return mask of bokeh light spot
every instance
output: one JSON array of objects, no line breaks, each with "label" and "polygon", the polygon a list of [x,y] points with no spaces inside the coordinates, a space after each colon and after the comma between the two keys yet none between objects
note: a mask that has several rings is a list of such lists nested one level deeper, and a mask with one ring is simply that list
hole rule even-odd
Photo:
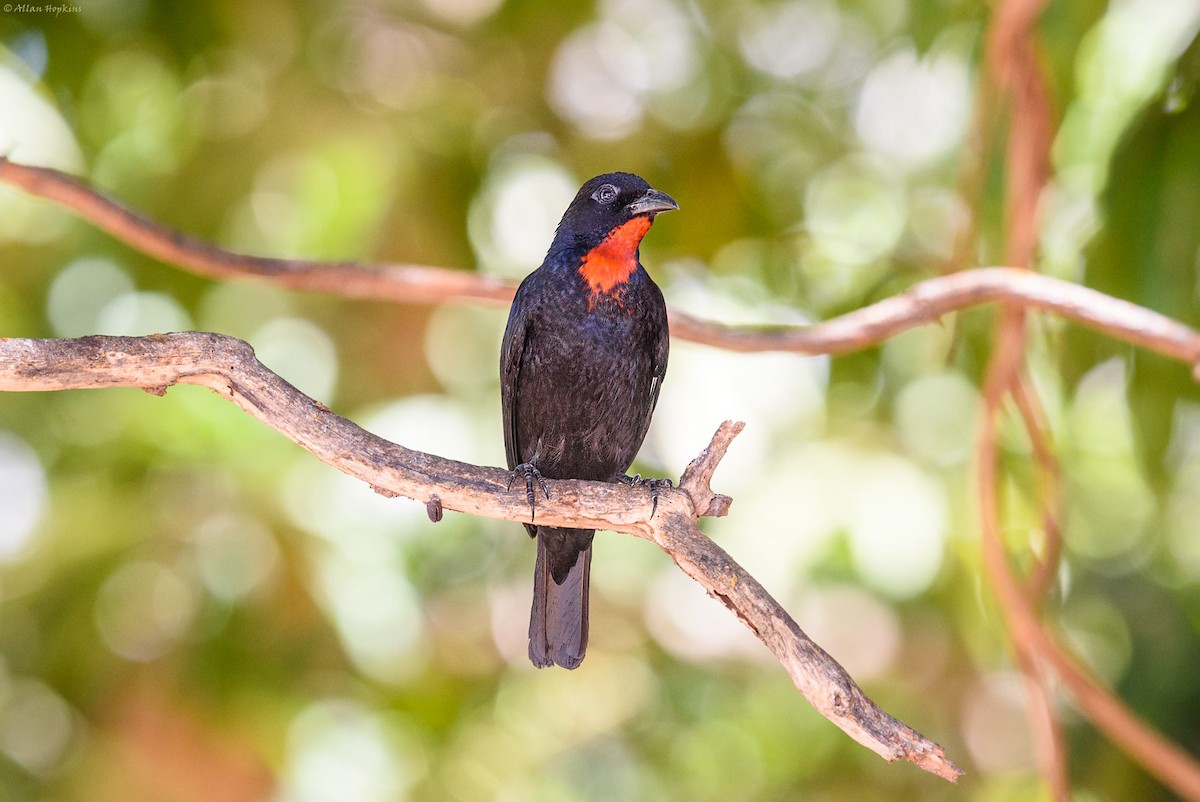
[{"label": "bokeh light spot", "polygon": [[881,456],[868,461],[856,478],[856,503],[850,519],[849,531],[854,563],[863,579],[873,587],[893,598],[908,598],[924,592],[937,576],[943,561],[947,511],[943,488],[906,460],[891,456]]},{"label": "bokeh light spot", "polygon": [[480,193],[472,203],[469,214],[469,232],[472,246],[481,265],[489,271],[512,277],[522,277],[540,264],[552,241],[559,219],[580,185],[560,164],[544,157],[523,156],[504,159],[491,170]]},{"label": "bokeh light spot", "polygon": [[[901,650],[902,630],[898,615],[891,607],[859,588],[851,585],[824,585],[806,589],[796,607],[795,617],[805,631],[828,652],[860,682],[867,682],[887,676]],[[854,621],[852,628],[845,625],[847,621]]]},{"label": "bokeh light spot", "polygon": [[907,384],[900,393],[895,402],[895,423],[903,444],[909,453],[936,466],[961,464],[969,454],[974,443],[979,410],[978,390],[964,375],[956,371],[949,372],[922,377]]},{"label": "bokeh light spot", "polygon": [[201,579],[212,594],[218,598],[232,602],[251,592],[269,578],[279,562],[279,548],[269,530],[258,520],[244,516],[226,514],[211,518],[201,524],[193,533],[192,540],[195,550],[196,566]]},{"label": "bokeh light spot", "polygon": [[1125,677],[1133,658],[1133,642],[1128,623],[1120,611],[1112,602],[1097,594],[1075,594],[1068,599],[1059,614],[1060,625],[1066,641],[1087,666],[1110,687],[1118,686]]},{"label": "bokeh light spot", "polygon": [[1125,363],[1120,359],[1112,359],[1090,370],[1079,382],[1066,419],[1067,428],[1073,448],[1066,466],[1065,476],[1069,489],[1064,539],[1073,552],[1098,561],[1121,561],[1131,571],[1138,561],[1127,559],[1149,545],[1150,525],[1156,511],[1156,501],[1137,458],[1131,413],[1126,393],[1127,379]]},{"label": "bokeh light spot", "polygon": [[578,29],[562,42],[554,56],[547,93],[550,103],[562,117],[572,123],[586,136],[596,139],[616,139],[632,133],[640,124],[647,104],[654,94],[676,89],[690,82],[700,65],[689,21],[670,0],[607,0],[601,7],[601,20]]},{"label": "bokeh light spot", "polygon": [[836,46],[840,20],[837,8],[824,0],[809,0],[805,2],[787,2],[772,6],[752,6],[749,18],[742,28],[739,39],[742,56],[754,68],[781,78],[795,78],[810,72],[824,64]]},{"label": "bokeh light spot", "polygon": [[910,200],[909,227],[912,242],[930,259],[945,260],[952,256],[960,236],[967,226],[972,215],[963,199],[953,191],[936,187],[922,187],[912,193]]},{"label": "bokeh light spot", "polygon": [[207,290],[202,298],[198,315],[198,324],[201,329],[247,339],[273,319],[290,317],[295,296],[287,290],[262,283],[232,282],[228,283],[215,283]]},{"label": "bokeh light spot", "polygon": [[862,85],[855,114],[855,129],[864,144],[881,154],[904,165],[921,166],[939,157],[960,142],[965,132],[970,110],[971,94],[967,66],[956,56],[944,52],[920,60],[912,50],[902,50],[886,58],[874,67]]},{"label": "bokeh light spot", "polygon": [[596,139],[615,139],[629,135],[637,128],[644,112],[644,103],[634,84],[640,82],[645,69],[644,60],[631,36],[614,23],[600,23],[575,31],[559,47],[555,54],[548,91],[549,101],[562,117],[574,124],[585,134]]},{"label": "bokeh light spot", "polygon": [[[83,163],[82,154],[69,127],[52,104],[35,89],[31,77],[20,73],[12,65],[0,63],[0,149],[0,153],[16,162],[53,167],[70,172],[79,172]],[[21,241],[31,243],[50,242],[61,235],[70,218],[60,209],[30,197],[8,185],[0,187],[0,241]],[[0,45],[0,58],[7,52]]]},{"label": "bokeh light spot", "polygon": [[419,598],[401,569],[385,548],[368,555],[361,547],[353,552],[339,550],[325,551],[320,558],[316,577],[324,605],[332,617],[342,641],[354,662],[364,673],[381,682],[398,683],[408,678],[415,667],[424,630]]},{"label": "bokeh light spot", "polygon": [[20,679],[12,682],[0,708],[0,750],[28,771],[43,776],[50,774],[67,754],[75,733],[73,714],[67,703],[53,690],[42,682],[32,679]]},{"label": "bokeh light spot", "polygon": [[41,520],[47,498],[47,486],[45,473],[38,457],[23,441],[12,432],[0,430],[0,560],[8,561],[17,558],[25,551]]},{"label": "bokeh light spot", "polygon": [[284,798],[289,802],[341,802],[346,799],[361,802],[391,802],[405,798],[406,789],[423,774],[423,761],[419,752],[401,730],[387,719],[355,702],[347,700],[325,700],[310,705],[293,720],[288,732],[287,761],[284,773]]},{"label": "bokeh light spot", "polygon": [[966,693],[962,713],[962,731],[965,742],[976,765],[985,773],[1005,773],[1028,769],[1033,766],[1033,755],[1026,710],[1026,694],[1020,677],[1014,673],[996,673],[979,678]]},{"label": "bokeh light spot", "polygon": [[850,266],[862,264],[886,256],[899,240],[907,220],[907,204],[901,180],[879,161],[856,156],[835,163],[814,176],[807,186],[805,197],[805,222],[819,252],[840,265]]},{"label": "bokeh light spot", "polygon": [[99,590],[95,605],[95,622],[102,638],[112,652],[128,660],[146,662],[164,655],[187,630],[194,616],[198,600],[194,589],[173,570],[161,564],[148,562],[133,562],[121,566],[107,578]]},{"label": "bokeh light spot", "polygon": [[644,610],[647,627],[658,643],[677,657],[699,663],[735,656],[745,658],[763,656],[762,646],[748,629],[726,608],[709,597],[702,587],[672,566],[660,572],[647,595]]},{"label": "bokeh light spot", "polygon": [[167,294],[156,292],[128,292],[113,298],[98,313],[95,334],[127,336],[139,336],[158,333],[185,331],[192,328],[189,315],[179,302]]},{"label": "bokeh light spot", "polygon": [[479,398],[484,391],[494,393],[497,379],[497,358],[500,351],[503,328],[494,311],[455,305],[442,305],[433,310],[426,331],[424,347],[427,364],[442,385],[466,398]]},{"label": "bokeh light spot", "polygon": [[326,404],[333,403],[338,371],[338,359],[335,346],[330,337],[314,323],[302,318],[280,318],[263,325],[249,340],[259,360],[307,395]]},{"label": "bokeh light spot", "polygon": [[134,291],[133,282],[117,264],[106,258],[82,257],[70,263],[57,274],[50,287],[47,298],[47,315],[54,333],[61,337],[80,337],[99,333],[102,312],[111,301]]},{"label": "bokeh light spot", "polygon": [[423,0],[425,6],[428,10],[439,18],[457,25],[467,26],[479,23],[491,15],[503,5],[504,0]]}]

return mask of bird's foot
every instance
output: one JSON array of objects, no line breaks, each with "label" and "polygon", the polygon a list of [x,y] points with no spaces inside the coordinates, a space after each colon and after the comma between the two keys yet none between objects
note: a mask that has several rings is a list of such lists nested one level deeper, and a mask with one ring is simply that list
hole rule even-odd
[{"label": "bird's foot", "polygon": [[550,498],[549,490],[544,478],[537,468],[531,463],[526,462],[515,466],[509,472],[508,490],[511,491],[512,486],[518,474],[524,474],[527,501],[529,505],[531,514],[530,520],[532,524],[535,516],[535,503],[534,480],[539,484],[547,500]]},{"label": "bird's foot", "polygon": [[672,480],[665,478],[644,478],[639,474],[631,476],[620,474],[617,477],[617,481],[628,486],[640,485],[649,489],[651,495],[652,507],[650,518],[652,519],[657,509],[660,488],[675,488]]}]

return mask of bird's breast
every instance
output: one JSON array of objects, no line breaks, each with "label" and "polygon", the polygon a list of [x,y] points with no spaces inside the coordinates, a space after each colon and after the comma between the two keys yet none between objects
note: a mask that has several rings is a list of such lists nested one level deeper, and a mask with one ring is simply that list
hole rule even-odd
[{"label": "bird's breast", "polygon": [[653,223],[648,217],[637,217],[612,230],[600,243],[587,252],[581,261],[578,271],[587,283],[593,294],[610,294],[627,281],[638,265],[637,255],[640,242]]}]

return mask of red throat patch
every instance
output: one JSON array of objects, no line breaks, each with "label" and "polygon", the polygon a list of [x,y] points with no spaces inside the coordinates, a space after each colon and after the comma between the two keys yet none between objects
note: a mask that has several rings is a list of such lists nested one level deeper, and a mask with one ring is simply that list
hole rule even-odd
[{"label": "red throat patch", "polygon": [[578,270],[581,276],[588,282],[593,294],[608,294],[617,286],[625,283],[637,267],[637,250],[644,236],[652,225],[652,218],[640,215],[612,230],[601,242],[585,255]]}]

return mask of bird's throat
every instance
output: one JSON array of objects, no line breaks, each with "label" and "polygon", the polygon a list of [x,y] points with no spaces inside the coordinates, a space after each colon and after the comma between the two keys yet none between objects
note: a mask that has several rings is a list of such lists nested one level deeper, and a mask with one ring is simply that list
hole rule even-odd
[{"label": "bird's throat", "polygon": [[608,294],[627,281],[638,265],[637,254],[640,243],[652,224],[652,218],[641,215],[615,228],[583,257],[578,271],[588,284],[593,294]]}]

